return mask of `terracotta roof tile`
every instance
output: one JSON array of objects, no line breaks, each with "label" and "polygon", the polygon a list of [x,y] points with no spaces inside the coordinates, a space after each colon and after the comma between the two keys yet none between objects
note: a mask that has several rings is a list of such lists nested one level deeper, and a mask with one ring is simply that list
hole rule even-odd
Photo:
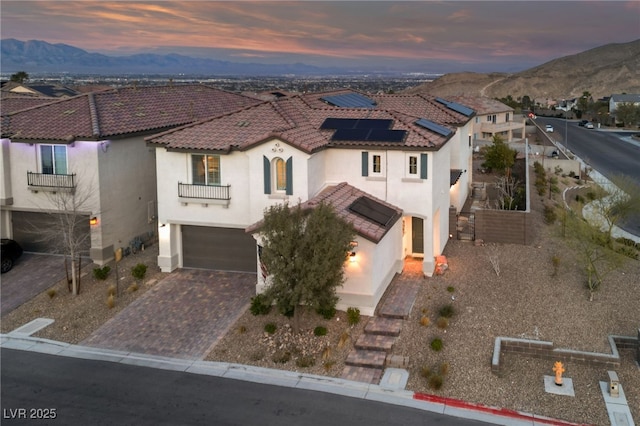
[{"label": "terracotta roof tile", "polygon": [[[385,147],[393,149],[403,148],[428,149],[437,149],[445,143],[450,136],[445,137],[415,124],[417,118],[428,118],[454,130],[459,125],[466,123],[469,118],[450,110],[434,100],[417,95],[383,96],[376,97],[379,101],[379,108],[342,108],[331,106],[319,100],[324,94],[296,95],[270,101],[232,113],[216,117],[194,124],[172,130],[146,138],[147,142],[164,146],[168,149],[195,149],[229,151],[233,149],[243,150],[275,136],[305,152],[310,153],[328,147]],[[400,142],[332,141],[333,130],[320,129],[321,125],[328,118],[389,119],[393,121],[392,130],[407,130],[406,138]],[[244,127],[238,123],[245,123]]]},{"label": "terracotta roof tile", "polygon": [[[402,210],[395,206],[379,199],[345,182],[339,184],[327,187],[314,197],[301,204],[302,209],[311,209],[322,203],[332,205],[338,216],[347,222],[352,224],[357,234],[375,243],[379,243],[389,230],[402,216]],[[349,207],[357,200],[362,197],[380,204],[392,210],[394,214],[389,222],[384,226],[370,219],[364,217],[352,211]],[[246,232],[251,233],[258,232],[263,222],[262,220],[253,224],[245,229]]]},{"label": "terracotta roof tile", "polygon": [[200,84],[182,85],[134,87],[120,88],[85,94],[13,113],[3,117],[2,134],[16,139],[29,140],[72,140],[77,139],[98,140],[139,133],[148,133],[186,124],[239,109],[248,105],[255,105],[261,101]]}]

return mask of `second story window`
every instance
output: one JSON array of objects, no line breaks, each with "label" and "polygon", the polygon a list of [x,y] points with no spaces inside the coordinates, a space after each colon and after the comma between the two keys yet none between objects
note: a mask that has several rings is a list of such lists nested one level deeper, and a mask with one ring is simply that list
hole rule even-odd
[{"label": "second story window", "polygon": [[381,173],[382,165],[382,159],[381,155],[372,155],[372,173]]},{"label": "second story window", "polygon": [[40,145],[41,174],[67,174],[67,147],[63,145]]},{"label": "second story window", "polygon": [[221,185],[220,162],[220,157],[216,155],[191,155],[192,163],[192,183],[202,185]]},{"label": "second story window", "polygon": [[413,155],[408,157],[408,171],[410,176],[417,176],[418,172],[418,157]]},{"label": "second story window", "polygon": [[287,186],[286,182],[287,178],[286,168],[286,164],[284,160],[280,158],[276,158],[274,161],[274,167],[275,189],[278,191],[286,191]]}]

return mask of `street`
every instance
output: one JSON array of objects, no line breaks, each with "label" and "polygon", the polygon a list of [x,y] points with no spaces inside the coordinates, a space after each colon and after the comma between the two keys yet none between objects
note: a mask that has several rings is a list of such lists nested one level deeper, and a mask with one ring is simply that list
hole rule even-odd
[{"label": "street", "polygon": [[18,350],[2,349],[1,382],[2,424],[11,425],[29,424],[100,425],[282,425],[348,425],[352,426],[399,425],[427,425],[431,424],[465,426],[487,424],[481,422],[457,418],[411,408],[320,392],[261,384],[236,380],[108,362],[65,357]]}]

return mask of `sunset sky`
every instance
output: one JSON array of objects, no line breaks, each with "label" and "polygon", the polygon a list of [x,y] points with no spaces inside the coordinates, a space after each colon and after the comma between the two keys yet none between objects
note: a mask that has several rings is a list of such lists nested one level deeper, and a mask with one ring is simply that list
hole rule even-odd
[{"label": "sunset sky", "polygon": [[240,62],[283,63],[301,62],[319,66],[343,66],[429,72],[431,67],[451,66],[451,71],[518,71],[561,57],[606,44],[640,39],[640,1],[605,1],[601,2],[559,1],[524,1],[496,2],[430,1],[388,2],[345,1],[337,2],[313,1],[280,2],[218,1],[2,1],[0,7],[0,37],[68,44],[87,51],[119,56],[137,53],[172,53]]}]

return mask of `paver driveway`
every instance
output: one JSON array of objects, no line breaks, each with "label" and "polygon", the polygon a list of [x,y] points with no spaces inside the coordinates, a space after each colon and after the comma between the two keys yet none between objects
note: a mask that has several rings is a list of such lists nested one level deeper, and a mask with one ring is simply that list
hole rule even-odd
[{"label": "paver driveway", "polygon": [[82,342],[83,345],[118,350],[187,359],[202,359],[247,308],[255,292],[256,274],[186,269],[181,269],[169,275],[115,316]]},{"label": "paver driveway", "polygon": [[50,287],[54,285],[65,277],[64,256],[30,253],[24,253],[9,272],[2,274],[0,295],[1,301],[0,307],[1,315],[5,315]]}]

